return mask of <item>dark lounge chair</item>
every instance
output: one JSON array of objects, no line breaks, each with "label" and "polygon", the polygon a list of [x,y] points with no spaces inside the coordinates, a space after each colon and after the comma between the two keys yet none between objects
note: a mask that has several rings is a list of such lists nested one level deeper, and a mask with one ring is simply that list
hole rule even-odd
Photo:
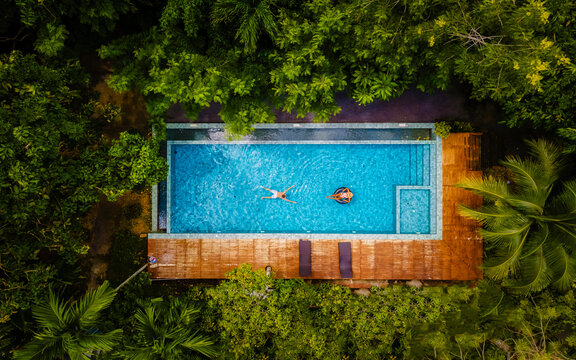
[{"label": "dark lounge chair", "polygon": [[312,272],[311,271],[311,241],[301,240],[299,242],[299,273],[301,277],[306,277],[311,276]]},{"label": "dark lounge chair", "polygon": [[351,259],[351,242],[338,242],[339,252],[339,258],[340,272],[341,278],[353,278]]}]

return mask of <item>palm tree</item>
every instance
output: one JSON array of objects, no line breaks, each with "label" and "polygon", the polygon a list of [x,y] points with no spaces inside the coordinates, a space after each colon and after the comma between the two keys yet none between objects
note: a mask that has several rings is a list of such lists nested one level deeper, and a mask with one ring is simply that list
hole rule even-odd
[{"label": "palm tree", "polygon": [[273,40],[277,32],[277,26],[271,8],[275,3],[275,0],[216,0],[212,13],[212,23],[217,24],[221,22],[235,22],[239,23],[235,36],[244,46],[245,53],[253,53],[256,49],[256,44],[262,30],[268,34]]},{"label": "palm tree", "polygon": [[491,177],[467,179],[458,186],[483,196],[485,205],[477,210],[462,205],[460,209],[462,214],[483,223],[482,235],[486,245],[486,255],[483,267],[486,276],[502,283],[506,287],[515,292],[524,293],[537,292],[551,285],[562,290],[569,288],[576,277],[576,261],[574,257],[576,248],[576,180],[559,182],[559,173],[562,168],[563,162],[560,149],[552,144],[543,140],[527,141],[530,151],[531,158],[524,159],[514,156],[507,157],[501,164],[510,170],[513,176],[510,182]]},{"label": "palm tree", "polygon": [[189,358],[197,353],[210,357],[216,355],[214,341],[207,337],[199,334],[193,327],[199,310],[191,305],[176,298],[169,302],[165,302],[160,299],[155,299],[141,307],[135,315],[138,343],[122,353],[127,359],[138,360],[165,360]]},{"label": "palm tree", "polygon": [[62,301],[50,288],[48,303],[33,307],[33,315],[41,330],[35,334],[33,339],[21,349],[14,352],[14,359],[37,359],[41,360],[60,359],[88,359],[96,351],[110,351],[120,338],[122,333],[119,329],[104,333],[97,330],[99,314],[110,305],[116,294],[106,282],[96,290],[87,293],[78,302]]}]

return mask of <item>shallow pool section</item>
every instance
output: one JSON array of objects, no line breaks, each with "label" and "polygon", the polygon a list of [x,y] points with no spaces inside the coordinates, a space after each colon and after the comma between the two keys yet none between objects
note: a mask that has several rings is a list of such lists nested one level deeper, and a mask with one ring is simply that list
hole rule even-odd
[{"label": "shallow pool section", "polygon": [[[362,132],[351,131],[339,132],[337,128],[331,133],[338,134],[337,140],[311,140],[301,133],[275,129],[267,135],[265,129],[259,129],[260,139],[229,141],[221,138],[210,140],[201,134],[220,133],[216,130],[205,129],[192,140],[182,140],[181,133],[175,139],[167,141],[165,149],[170,166],[169,179],[155,189],[156,225],[159,230],[163,229],[173,237],[220,237],[239,236],[320,238],[328,235],[346,238],[441,239],[441,196],[439,192],[441,175],[438,163],[440,158],[440,140],[418,128],[418,139],[377,140],[378,129],[370,129],[368,140],[357,139]],[[350,188],[354,195],[350,204],[340,204],[325,197],[341,186]],[[263,187],[281,191],[293,185],[286,195],[296,204],[277,199],[261,199],[272,194]],[[410,131],[402,128],[402,138]],[[330,132],[325,130],[320,135],[325,138]],[[295,141],[278,135],[292,137],[297,134]],[[399,136],[387,130],[386,136]],[[319,134],[305,130],[314,137]],[[345,136],[354,136],[353,141]]]}]

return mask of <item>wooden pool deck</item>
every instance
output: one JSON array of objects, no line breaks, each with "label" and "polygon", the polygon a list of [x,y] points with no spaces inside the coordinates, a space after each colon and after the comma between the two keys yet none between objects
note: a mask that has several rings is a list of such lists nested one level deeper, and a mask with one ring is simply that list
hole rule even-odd
[{"label": "wooden pool deck", "polygon": [[[443,180],[443,240],[345,240],[351,242],[353,280],[474,280],[483,277],[478,267],[482,263],[483,246],[476,223],[459,215],[457,211],[458,204],[481,206],[482,198],[453,186],[465,177],[480,176],[480,133],[456,133],[443,140],[442,150]],[[153,279],[223,279],[226,272],[244,263],[250,263],[255,268],[272,267],[278,278],[299,278],[299,239],[149,239],[148,241],[148,253],[158,258],[158,266],[150,270]],[[341,280],[339,269],[338,243],[344,240],[323,239],[311,240],[312,276],[305,279]]]}]

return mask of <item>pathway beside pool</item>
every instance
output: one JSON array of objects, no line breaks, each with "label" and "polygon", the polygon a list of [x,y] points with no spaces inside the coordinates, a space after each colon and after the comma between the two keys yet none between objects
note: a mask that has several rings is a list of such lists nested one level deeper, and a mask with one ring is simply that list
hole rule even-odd
[{"label": "pathway beside pool", "polygon": [[[353,280],[474,280],[483,277],[479,266],[482,262],[483,244],[478,232],[478,223],[458,215],[457,208],[459,204],[476,207],[481,205],[483,199],[471,193],[453,186],[466,177],[480,176],[480,133],[455,133],[442,141],[442,179],[443,213],[442,240],[348,240],[351,244]],[[158,258],[158,266],[149,270],[153,279],[224,279],[225,273],[245,263],[250,263],[256,269],[271,266],[277,278],[299,278],[299,239],[206,239],[154,238],[150,236],[148,240],[148,253]],[[328,239],[313,239],[311,245],[312,275],[304,279],[341,280],[339,264],[338,243],[346,240]]]}]

